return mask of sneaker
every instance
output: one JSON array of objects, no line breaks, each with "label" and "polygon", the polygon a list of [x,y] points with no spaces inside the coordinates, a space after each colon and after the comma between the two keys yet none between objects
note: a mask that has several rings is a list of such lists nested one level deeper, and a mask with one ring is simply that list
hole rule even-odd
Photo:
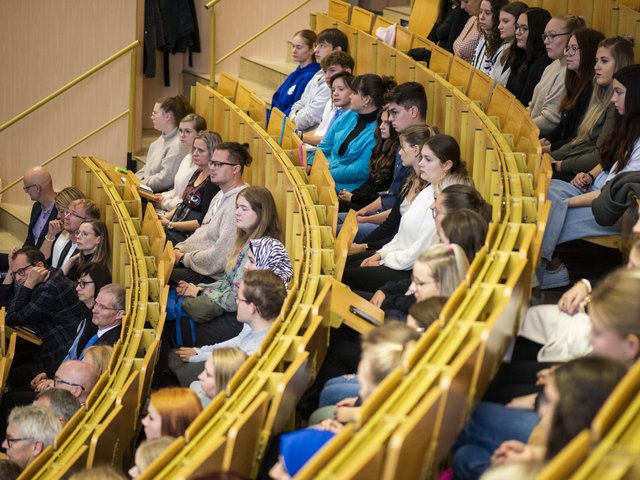
[{"label": "sneaker", "polygon": [[560,288],[568,286],[571,283],[568,270],[563,263],[559,268],[553,271],[545,270],[542,276],[540,283],[540,287],[542,290]]}]

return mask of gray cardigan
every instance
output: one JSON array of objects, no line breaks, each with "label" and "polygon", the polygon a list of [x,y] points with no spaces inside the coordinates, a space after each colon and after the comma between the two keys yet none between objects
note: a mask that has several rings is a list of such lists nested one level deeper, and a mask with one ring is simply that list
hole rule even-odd
[{"label": "gray cardigan", "polygon": [[212,199],[209,209],[203,220],[202,225],[189,237],[184,241],[179,243],[174,247],[184,252],[182,263],[187,267],[202,275],[218,278],[224,273],[226,263],[236,238],[236,223],[235,219],[236,197],[238,193],[249,186],[245,184],[240,186],[225,193],[221,191]]}]

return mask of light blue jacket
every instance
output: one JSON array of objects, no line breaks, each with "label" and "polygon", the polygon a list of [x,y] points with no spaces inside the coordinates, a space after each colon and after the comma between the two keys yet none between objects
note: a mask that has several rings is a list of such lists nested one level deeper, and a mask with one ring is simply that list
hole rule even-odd
[{"label": "light blue jacket", "polygon": [[335,121],[318,146],[326,156],[330,167],[329,170],[335,182],[337,191],[344,190],[352,191],[363,184],[369,176],[369,160],[375,143],[374,132],[376,125],[375,120],[367,124],[363,131],[351,141],[344,155],[339,155],[338,150],[346,138],[356,125],[359,115],[353,111],[348,111]]}]

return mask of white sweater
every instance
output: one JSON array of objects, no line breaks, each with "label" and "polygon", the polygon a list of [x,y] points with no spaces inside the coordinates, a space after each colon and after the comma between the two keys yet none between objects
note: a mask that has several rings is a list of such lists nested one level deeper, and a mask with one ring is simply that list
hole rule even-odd
[{"label": "white sweater", "polygon": [[161,209],[167,211],[174,209],[182,200],[183,193],[191,177],[197,168],[193,161],[192,155],[189,152],[182,160],[175,176],[173,189],[167,191],[162,193]]},{"label": "white sweater", "polygon": [[436,226],[430,207],[434,201],[433,186],[429,185],[419,193],[410,206],[406,213],[402,215],[398,231],[392,240],[379,251],[385,266],[397,270],[410,270],[419,254],[421,253],[433,243],[436,237]]},{"label": "white sweater", "polygon": [[167,134],[163,134],[150,145],[147,155],[146,165],[135,174],[141,181],[155,192],[161,192],[173,188],[175,175],[185,154],[181,151],[178,133],[178,128]]},{"label": "white sweater", "polygon": [[235,219],[236,199],[238,193],[248,187],[246,184],[224,193],[220,191],[214,197],[200,227],[189,237],[184,241],[179,243],[174,247],[184,252],[182,262],[184,266],[191,269],[200,274],[216,278],[220,278],[224,272],[227,260],[236,238],[236,223]]},{"label": "white sweater", "polygon": [[301,98],[292,106],[289,118],[296,123],[298,129],[305,132],[313,129],[320,124],[326,104],[330,101],[331,93],[329,88],[326,83],[323,70],[321,68],[311,79],[306,86]]},{"label": "white sweater", "polygon": [[566,65],[558,59],[547,66],[533,92],[532,99],[529,104],[528,109],[533,120],[539,128],[541,137],[543,137],[552,131],[560,122],[561,115],[559,108],[560,104],[566,93],[565,85]]}]

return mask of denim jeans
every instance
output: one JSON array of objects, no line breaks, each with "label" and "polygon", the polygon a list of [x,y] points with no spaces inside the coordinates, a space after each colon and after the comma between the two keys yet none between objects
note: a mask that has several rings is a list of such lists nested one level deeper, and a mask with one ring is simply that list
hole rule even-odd
[{"label": "denim jeans", "polygon": [[332,378],[325,383],[325,385],[320,394],[319,408],[320,407],[335,405],[341,400],[346,398],[358,396],[360,387],[357,375],[351,374]]},{"label": "denim jeans", "polygon": [[603,186],[608,173],[604,172],[597,176],[593,184],[586,189],[580,189],[564,181],[553,179],[550,185],[548,196],[552,204],[545,230],[541,250],[541,256],[543,260],[551,261],[556,245],[569,241],[590,236],[599,236],[614,235],[620,233],[620,222],[611,227],[600,226],[595,220],[591,207],[585,207],[569,208],[569,199],[589,191],[600,190]]},{"label": "denim jeans", "polygon": [[508,408],[500,404],[489,402],[481,402],[474,412],[459,436],[453,448],[453,467],[456,480],[465,480],[478,479],[490,465],[493,452],[506,440],[518,440],[526,443],[530,434],[539,421],[539,417],[537,413],[531,411]]},{"label": "denim jeans", "polygon": [[[378,224],[368,223],[358,223],[358,231],[354,240],[354,243],[363,243],[366,238],[376,229],[380,226]],[[347,213],[346,212],[342,212],[338,214],[337,230],[338,234],[346,217]]]}]

